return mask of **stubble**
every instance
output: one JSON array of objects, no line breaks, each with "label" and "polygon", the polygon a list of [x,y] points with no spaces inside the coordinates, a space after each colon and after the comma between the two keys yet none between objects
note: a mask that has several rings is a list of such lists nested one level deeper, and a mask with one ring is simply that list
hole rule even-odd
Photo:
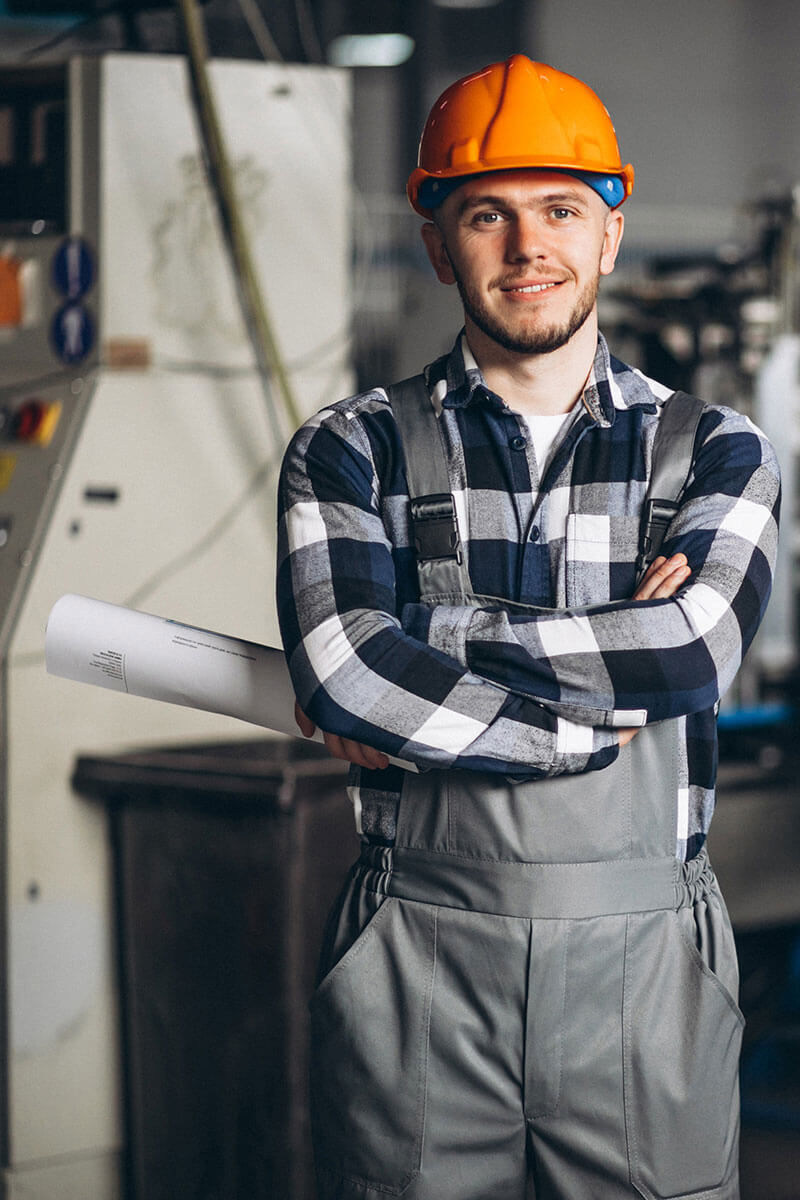
[{"label": "stubble", "polygon": [[520,331],[513,330],[488,308],[482,296],[465,282],[450,258],[450,263],[465,313],[480,331],[506,350],[523,355],[548,354],[565,346],[582,327],[594,309],[598,291],[600,274],[599,267],[593,279],[589,281],[579,295],[567,320],[559,324],[530,326]]}]

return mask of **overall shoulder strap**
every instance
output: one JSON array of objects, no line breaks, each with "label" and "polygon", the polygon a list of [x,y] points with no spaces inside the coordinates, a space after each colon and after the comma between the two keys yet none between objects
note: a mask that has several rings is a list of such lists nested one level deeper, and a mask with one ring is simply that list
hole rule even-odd
[{"label": "overall shoulder strap", "polygon": [[692,467],[697,430],[704,407],[703,400],[681,391],[677,391],[664,403],[657,428],[653,448],[651,476],[642,513],[637,564],[637,582],[658,554],[670,523],[678,509],[680,498]]},{"label": "overall shoulder strap", "polygon": [[463,593],[465,589],[462,549],[457,525],[455,508],[440,431],[424,375],[418,375],[388,386],[387,392],[403,443],[411,509],[412,526],[421,593]]}]

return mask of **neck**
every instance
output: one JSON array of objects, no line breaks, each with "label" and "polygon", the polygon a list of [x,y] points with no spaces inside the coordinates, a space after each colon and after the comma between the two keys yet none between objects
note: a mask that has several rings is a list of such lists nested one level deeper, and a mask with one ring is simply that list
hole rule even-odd
[{"label": "neck", "polygon": [[550,353],[525,355],[509,351],[484,334],[467,318],[466,324],[467,340],[488,387],[503,399],[510,408],[527,415],[554,415],[570,411],[582,393],[591,370],[596,352],[598,330],[596,312],[592,312],[582,326],[565,345]]}]

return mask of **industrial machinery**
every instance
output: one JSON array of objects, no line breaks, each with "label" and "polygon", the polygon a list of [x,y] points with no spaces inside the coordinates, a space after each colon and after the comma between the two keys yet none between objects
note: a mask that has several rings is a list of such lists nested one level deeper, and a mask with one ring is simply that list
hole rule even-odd
[{"label": "industrial machinery", "polygon": [[[2,991],[0,998],[0,1141],[6,1196],[40,1200],[115,1200],[120,1194],[120,1080],[109,850],[105,812],[75,797],[69,781],[78,753],[244,736],[248,728],[223,718],[78,686],[45,675],[42,644],[47,613],[61,593],[82,593],[276,645],[273,593],[275,486],[283,439],[289,434],[247,336],[201,152],[186,62],[172,56],[111,55],[50,67],[0,71],[0,638],[3,719],[0,728]],[[209,72],[231,161],[239,205],[275,333],[303,417],[351,389],[347,339],[349,320],[349,92],[345,73],[325,68],[217,61]]]},{"label": "industrial machinery", "polygon": [[625,346],[623,357],[669,385],[691,391],[712,403],[728,405],[749,415],[775,446],[782,474],[782,530],[772,595],[765,619],[732,689],[723,697],[721,727],[757,723],[767,725],[790,718],[796,690],[800,566],[795,532],[797,435],[800,413],[800,189],[765,184],[765,192],[754,199],[743,216],[740,236],[702,253],[660,255],[648,259],[644,271],[620,272],[601,299],[601,320],[615,346]]},{"label": "industrial machinery", "polygon": [[796,866],[800,857],[800,823],[797,803],[798,653],[800,578],[797,532],[797,463],[800,422],[800,188],[769,184],[747,209],[740,238],[703,253],[663,255],[609,289],[613,307],[602,323],[612,330],[612,344],[626,343],[625,357],[656,378],[744,412],[766,433],[775,448],[782,474],[781,530],[773,591],[764,621],[731,688],[722,699],[718,721],[720,749],[716,807],[708,848],[733,921],[740,963],[742,1008],[747,1018],[742,1055],[742,1196],[792,1195],[793,1178],[780,1193],[770,1191],[773,1156],[777,1178],[784,1138],[789,1161],[795,1152],[800,1119],[800,885]]}]

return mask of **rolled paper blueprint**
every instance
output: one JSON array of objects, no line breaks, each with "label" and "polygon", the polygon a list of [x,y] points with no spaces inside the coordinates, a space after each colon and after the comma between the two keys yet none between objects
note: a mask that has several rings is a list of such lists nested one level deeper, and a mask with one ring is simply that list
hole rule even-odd
[{"label": "rolled paper blueprint", "polygon": [[[48,674],[117,691],[237,718],[279,733],[300,736],[294,716],[295,695],[283,651],[84,596],[67,593],[54,604],[48,619],[45,638],[45,660]],[[407,761],[391,757],[390,762],[412,772],[418,769]],[[313,740],[322,741],[322,733],[317,729]]]},{"label": "rolled paper blueprint", "polygon": [[57,600],[48,618],[45,640],[46,669],[50,674],[130,694],[230,716],[276,731],[297,736],[299,731],[294,718],[294,693],[283,651],[83,596],[68,594]]}]

